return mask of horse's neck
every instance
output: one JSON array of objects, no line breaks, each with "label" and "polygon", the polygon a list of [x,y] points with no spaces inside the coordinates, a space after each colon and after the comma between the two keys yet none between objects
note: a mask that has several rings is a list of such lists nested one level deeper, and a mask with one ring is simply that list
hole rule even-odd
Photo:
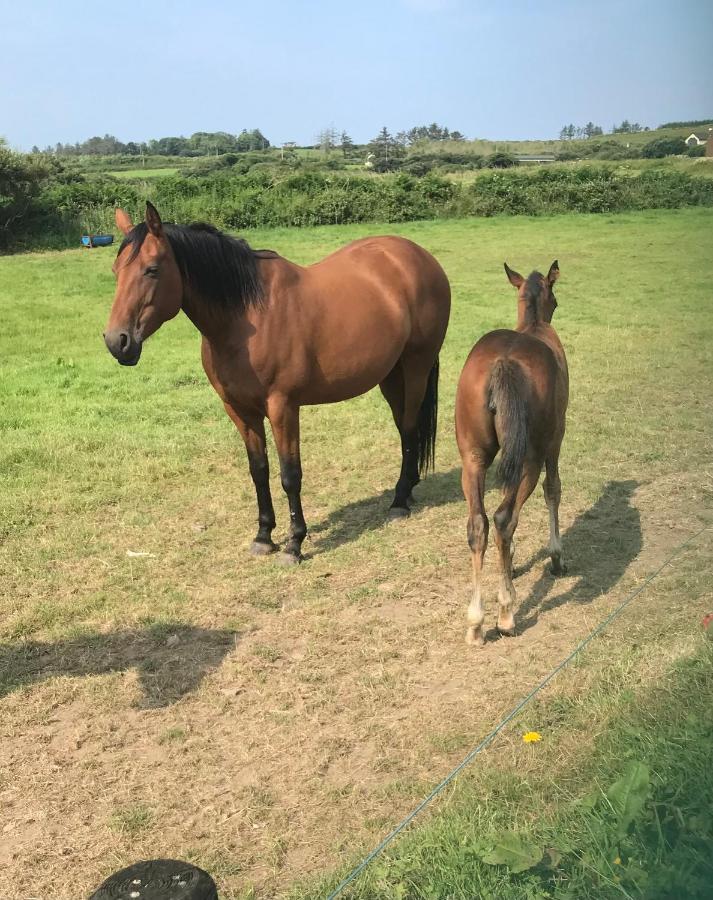
[{"label": "horse's neck", "polygon": [[184,295],[182,309],[192,323],[210,344],[220,344],[229,335],[234,334],[240,331],[240,324],[245,318],[245,313],[229,307],[222,307],[207,301],[189,290]]},{"label": "horse's neck", "polygon": [[564,350],[556,331],[549,323],[542,322],[538,322],[533,324],[515,329],[521,333],[525,333],[540,340],[548,346],[559,360],[566,365],[566,360]]}]

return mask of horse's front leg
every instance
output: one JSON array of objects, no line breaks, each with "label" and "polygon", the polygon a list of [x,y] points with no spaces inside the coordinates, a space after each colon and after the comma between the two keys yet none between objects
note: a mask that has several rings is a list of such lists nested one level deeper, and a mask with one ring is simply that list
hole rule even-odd
[{"label": "horse's front leg", "polygon": [[269,466],[266,448],[264,418],[256,414],[246,414],[224,401],[224,406],[227,413],[238,429],[245,443],[248,457],[250,473],[255,487],[258,507],[258,531],[249,551],[254,555],[261,556],[269,554],[278,549],[272,540],[271,535],[276,523],[269,482]]},{"label": "horse's front leg", "polygon": [[287,564],[295,564],[302,560],[301,547],[307,532],[307,527],[304,519],[301,502],[301,493],[302,471],[300,457],[299,434],[299,407],[282,398],[278,400],[268,401],[268,414],[280,461],[281,482],[288,499],[290,511],[290,532],[288,540],[280,556],[281,561]]}]

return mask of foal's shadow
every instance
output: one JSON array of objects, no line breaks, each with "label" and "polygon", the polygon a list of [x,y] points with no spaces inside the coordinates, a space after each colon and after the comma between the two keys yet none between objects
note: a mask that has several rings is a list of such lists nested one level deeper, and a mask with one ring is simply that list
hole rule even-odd
[{"label": "foal's shadow", "polygon": [[21,641],[0,644],[0,698],[12,691],[45,678],[67,675],[76,676],[96,675],[137,669],[143,696],[137,705],[141,707],[166,707],[197,687],[205,676],[219,667],[225,657],[235,646],[238,636],[234,631],[201,629],[178,624],[162,624],[144,629],[92,634],[55,642]]},{"label": "foal's shadow", "polygon": [[[320,551],[330,550],[357,539],[364,533],[382,528],[388,522],[388,512],[394,492],[392,487],[376,495],[347,504],[333,511],[320,522],[310,526],[310,533],[315,539],[315,548]],[[458,467],[445,472],[429,474],[416,488],[414,493],[415,501],[412,507],[412,514],[417,514],[421,509],[446,505],[463,499],[461,487],[461,471]]]},{"label": "foal's shadow", "polygon": [[[613,588],[642,549],[642,535],[639,511],[630,502],[638,481],[610,481],[594,505],[580,515],[562,536],[564,559],[570,574],[578,574],[579,578],[572,587],[563,593],[547,597],[555,581],[547,566],[516,613],[518,632],[522,633],[535,624],[540,614],[549,611],[569,602],[586,604]],[[524,574],[536,562],[548,555],[544,549],[535,554],[522,568],[516,568],[515,575]]]}]

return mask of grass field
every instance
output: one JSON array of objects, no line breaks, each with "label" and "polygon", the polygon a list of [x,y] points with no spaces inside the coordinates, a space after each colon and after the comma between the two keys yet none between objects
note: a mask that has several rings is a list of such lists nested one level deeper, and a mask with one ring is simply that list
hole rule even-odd
[{"label": "grass field", "polygon": [[[223,899],[323,896],[325,885],[382,836],[680,542],[710,520],[713,344],[711,210],[698,209],[617,215],[442,221],[387,226],[434,251],[451,278],[455,307],[443,352],[437,469],[418,489],[417,513],[390,527],[384,520],[398,466],[396,433],[379,392],[336,406],[303,410],[303,504],[310,529],[306,562],[296,571],[247,556],[256,514],[243,448],[199,367],[199,336],[181,316],[147,342],[137,369],[118,368],[100,340],[113,293],[112,249],[0,257],[0,427],[0,823],[0,896],[75,900],[124,863],[156,854],[190,859],[214,873]],[[459,781],[424,822],[368,871],[349,896],[391,898],[685,896],[664,891],[711,857],[710,652],[698,622],[713,606],[710,530],[691,544],[575,666],[562,673]],[[471,344],[486,330],[514,323],[515,297],[502,272],[503,259],[521,271],[546,266],[557,256],[561,268],[556,325],[569,355],[572,395],[562,462],[562,528],[569,575],[554,581],[543,558],[548,516],[539,490],[526,506],[517,535],[519,633],[474,653],[463,641],[470,572],[452,419],[456,379]],[[301,262],[313,261],[352,238],[385,229],[369,225],[253,233],[248,239]],[[647,805],[625,826],[592,798],[619,780],[630,762],[649,766]],[[544,862],[521,874],[489,863],[499,834],[513,831],[547,851]],[[494,626],[498,570],[492,549],[485,559],[489,622]],[[279,538],[289,517],[272,464]],[[540,731],[543,741],[524,745],[522,732]]]}]

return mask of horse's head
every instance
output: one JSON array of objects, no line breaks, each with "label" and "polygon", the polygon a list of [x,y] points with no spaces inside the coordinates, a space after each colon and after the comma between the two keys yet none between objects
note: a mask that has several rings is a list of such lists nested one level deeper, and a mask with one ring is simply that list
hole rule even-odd
[{"label": "horse's head", "polygon": [[527,279],[504,263],[505,271],[509,281],[518,291],[518,326],[533,324],[540,322],[550,323],[557,305],[556,299],[553,292],[553,287],[560,274],[557,260],[554,260],[546,277],[534,270]]},{"label": "horse's head", "polygon": [[135,365],[140,358],[143,342],[165,322],[176,316],[181,308],[183,291],[182,278],[158,212],[152,204],[147,202],[145,220],[134,227],[126,211],[117,208],[115,218],[117,226],[125,236],[113,267],[117,283],[115,296],[104,338],[109,351],[123,365]]}]

